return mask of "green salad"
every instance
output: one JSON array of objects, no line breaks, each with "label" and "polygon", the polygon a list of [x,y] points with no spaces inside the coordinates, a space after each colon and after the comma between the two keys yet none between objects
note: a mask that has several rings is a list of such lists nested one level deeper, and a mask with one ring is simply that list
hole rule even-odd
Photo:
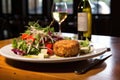
[{"label": "green salad", "polygon": [[47,49],[47,53],[50,55],[51,55],[53,54],[52,47],[54,43],[55,42],[59,40],[63,39],[63,38],[59,36],[54,32],[54,28],[48,26],[44,28],[40,26],[37,22],[29,22],[29,25],[27,30],[23,33],[20,34],[22,35],[18,38],[13,39],[12,44],[13,49],[12,50],[13,52],[19,55],[38,55],[41,51],[41,49]]},{"label": "green salad", "polygon": [[88,53],[92,51],[92,45],[89,43],[91,43],[86,37],[86,40],[83,40],[79,41],[80,45],[80,50],[81,54],[83,54]]}]

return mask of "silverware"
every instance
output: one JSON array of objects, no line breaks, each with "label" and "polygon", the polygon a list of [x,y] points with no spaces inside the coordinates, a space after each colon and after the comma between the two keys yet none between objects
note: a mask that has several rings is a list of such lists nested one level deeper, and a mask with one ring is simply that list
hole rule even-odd
[{"label": "silverware", "polygon": [[85,67],[82,69],[78,69],[74,71],[76,74],[83,74],[90,70],[91,69],[95,66],[102,63],[103,62],[111,56],[112,56],[112,53],[108,54],[110,55],[103,55],[99,57],[101,58],[97,59],[94,59],[93,62],[86,67]]}]

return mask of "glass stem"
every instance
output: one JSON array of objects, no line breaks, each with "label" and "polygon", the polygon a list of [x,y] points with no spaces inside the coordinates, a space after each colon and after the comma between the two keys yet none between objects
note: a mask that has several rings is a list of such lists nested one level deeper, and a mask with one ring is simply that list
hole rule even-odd
[{"label": "glass stem", "polygon": [[57,23],[59,24],[59,35],[63,34],[61,32],[61,22]]}]

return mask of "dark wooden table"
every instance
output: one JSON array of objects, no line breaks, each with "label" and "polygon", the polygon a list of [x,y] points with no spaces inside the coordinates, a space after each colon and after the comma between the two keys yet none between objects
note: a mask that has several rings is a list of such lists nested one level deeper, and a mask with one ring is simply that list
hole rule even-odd
[{"label": "dark wooden table", "polygon": [[[6,58],[2,56],[0,56],[0,80],[120,80],[120,37],[113,37],[107,36],[93,35],[92,38],[92,42],[96,44],[100,44],[104,46],[110,47],[111,49],[112,50],[108,53],[112,53],[112,56],[106,60],[101,64],[95,67],[91,70],[84,74],[80,74],[78,75],[74,73],[75,68],[81,67],[82,66],[86,64],[87,64],[87,60],[81,61],[72,62],[66,63],[47,63],[49,64],[41,63],[36,63],[22,62],[9,59]],[[9,40],[1,40],[0,43],[0,48],[6,45],[11,43],[11,39],[7,39]]]}]

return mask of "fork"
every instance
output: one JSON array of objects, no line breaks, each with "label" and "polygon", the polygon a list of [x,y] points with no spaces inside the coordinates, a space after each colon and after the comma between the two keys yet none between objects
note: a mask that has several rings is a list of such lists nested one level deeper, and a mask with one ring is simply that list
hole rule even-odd
[{"label": "fork", "polygon": [[98,59],[94,59],[93,62],[86,67],[85,67],[82,69],[78,69],[74,71],[76,74],[83,74],[90,70],[91,69],[95,66],[102,63],[111,56],[112,56],[112,53],[110,53],[110,54],[106,56],[106,55],[99,56],[101,57]]}]

